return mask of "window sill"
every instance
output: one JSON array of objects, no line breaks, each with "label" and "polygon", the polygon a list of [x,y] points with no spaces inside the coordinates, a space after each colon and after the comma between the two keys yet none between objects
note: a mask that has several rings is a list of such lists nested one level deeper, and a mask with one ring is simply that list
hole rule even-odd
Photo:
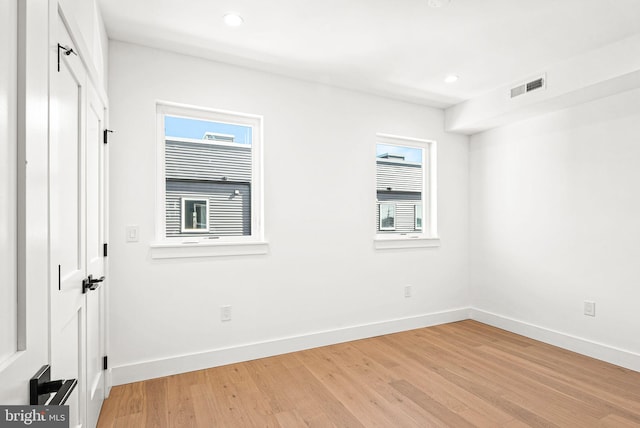
[{"label": "window sill", "polygon": [[215,243],[205,242],[192,243],[172,242],[160,242],[150,243],[151,255],[151,259],[165,259],[182,258],[205,257],[230,256],[257,255],[261,255],[268,254],[268,242],[264,241],[238,242],[219,242]]},{"label": "window sill", "polygon": [[414,238],[407,237],[397,238],[388,238],[374,238],[374,247],[379,250],[390,249],[420,248],[435,247],[440,247],[440,238],[426,238],[422,237]]}]

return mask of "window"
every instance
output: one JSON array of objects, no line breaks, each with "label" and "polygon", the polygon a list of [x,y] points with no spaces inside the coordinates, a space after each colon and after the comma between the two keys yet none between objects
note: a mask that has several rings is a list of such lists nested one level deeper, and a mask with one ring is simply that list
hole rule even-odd
[{"label": "window", "polygon": [[164,103],[159,103],[157,107],[158,127],[158,177],[157,240],[152,245],[152,257],[159,258],[266,253],[266,244],[263,239],[262,218],[262,120],[260,116]]},{"label": "window", "polygon": [[391,203],[380,203],[379,206],[379,230],[395,230],[395,224],[396,208],[395,204]]},{"label": "window", "polygon": [[434,246],[439,245],[436,225],[436,143],[432,141],[382,134],[378,134],[376,141],[376,177],[377,225],[375,239],[376,249]]},{"label": "window", "polygon": [[208,214],[209,199],[202,198],[200,199],[188,198],[182,198],[181,211],[181,232],[186,233],[201,233],[209,231]]}]

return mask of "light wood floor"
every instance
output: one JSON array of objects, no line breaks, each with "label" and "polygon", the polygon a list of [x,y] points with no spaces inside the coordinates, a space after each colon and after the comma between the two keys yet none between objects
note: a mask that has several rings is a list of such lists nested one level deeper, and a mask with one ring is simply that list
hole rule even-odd
[{"label": "light wood floor", "polygon": [[98,427],[307,427],[511,427],[640,427],[640,374],[472,321],[464,321],[258,360],[114,387],[102,410]]}]

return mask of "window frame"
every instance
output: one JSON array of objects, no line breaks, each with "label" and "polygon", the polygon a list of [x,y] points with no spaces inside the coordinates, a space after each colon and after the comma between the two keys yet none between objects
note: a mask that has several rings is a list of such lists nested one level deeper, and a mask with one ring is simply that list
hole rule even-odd
[{"label": "window frame", "polygon": [[[173,258],[262,254],[268,253],[268,245],[264,238],[263,165],[263,116],[257,115],[163,101],[156,101],[156,222],[155,241],[150,244],[152,258]],[[251,222],[251,235],[235,236],[198,236],[199,232],[191,231],[187,233],[197,233],[193,235],[166,237],[166,211],[165,130],[164,119],[167,115],[192,119],[233,124],[252,128]],[[210,232],[210,201],[207,202],[208,229]],[[183,222],[181,208],[181,227]],[[196,194],[193,198],[200,199]],[[192,195],[182,197],[192,198]]]},{"label": "window frame", "polygon": [[[422,228],[410,233],[401,232],[393,233],[386,231],[382,233],[376,232],[374,238],[374,248],[379,249],[434,247],[440,246],[437,224],[437,142],[432,140],[401,136],[389,134],[377,133],[374,146],[374,159],[377,159],[376,150],[378,144],[422,149],[422,164],[423,168],[421,200],[422,210]],[[375,167],[373,180],[376,197],[376,204],[380,204],[377,197],[377,166]],[[414,227],[415,225],[415,207],[414,209]]]}]

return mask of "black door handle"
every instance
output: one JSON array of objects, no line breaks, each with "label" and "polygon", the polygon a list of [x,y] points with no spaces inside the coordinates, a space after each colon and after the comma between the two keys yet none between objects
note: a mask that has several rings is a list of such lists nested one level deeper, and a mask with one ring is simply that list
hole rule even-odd
[{"label": "black door handle", "polygon": [[88,278],[84,279],[82,285],[82,293],[84,294],[89,290],[96,290],[99,286],[99,284],[105,280],[105,277],[103,276],[99,278],[93,278],[92,275],[89,275]]},{"label": "black door handle", "polygon": [[[51,366],[45,364],[30,380],[30,405],[64,405],[74,389],[77,385],[77,379],[61,380],[50,381]],[[50,395],[55,392],[55,395],[49,400]]]}]

